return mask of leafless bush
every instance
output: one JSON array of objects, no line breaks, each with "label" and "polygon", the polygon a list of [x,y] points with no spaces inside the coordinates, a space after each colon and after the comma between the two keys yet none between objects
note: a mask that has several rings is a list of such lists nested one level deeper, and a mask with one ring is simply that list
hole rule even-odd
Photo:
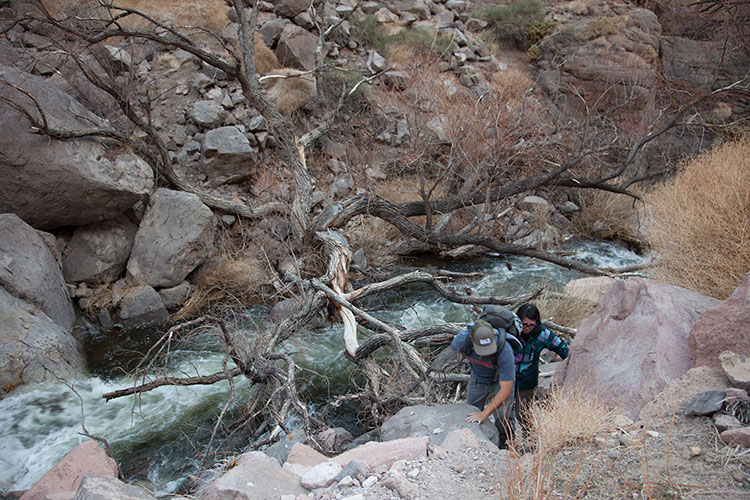
[{"label": "leafless bush", "polygon": [[669,282],[712,296],[723,299],[730,295],[750,269],[750,231],[748,225],[750,211],[750,139],[723,144],[695,158],[684,165],[675,177],[653,188],[645,197],[649,215],[647,230],[651,246],[658,255],[658,266],[656,276]]}]

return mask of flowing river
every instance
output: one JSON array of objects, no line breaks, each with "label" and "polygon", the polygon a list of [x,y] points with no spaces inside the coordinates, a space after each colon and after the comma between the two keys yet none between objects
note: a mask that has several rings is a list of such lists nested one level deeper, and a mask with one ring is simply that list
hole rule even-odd
[{"label": "flowing river", "polygon": [[[100,395],[134,384],[124,373],[123,367],[131,367],[137,350],[143,351],[159,337],[157,332],[117,336],[92,332],[92,340],[87,348],[92,375],[70,385],[49,383],[24,388],[0,401],[0,428],[5,429],[0,437],[0,492],[26,490],[67,453],[87,438],[82,433],[82,423],[90,434],[104,438],[110,443],[118,463],[123,464],[126,477],[147,481],[157,494],[177,492],[188,476],[198,469],[201,452],[207,443],[215,421],[228,399],[230,388],[228,381],[207,386],[163,387],[143,394],[141,398],[125,397],[105,402]],[[485,277],[461,285],[471,287],[475,294],[510,296],[531,291],[541,285],[557,288],[581,274],[544,262],[520,257],[500,258],[486,257],[464,262],[420,262],[421,267],[436,269],[440,266],[453,271],[486,273]],[[290,343],[289,349],[308,375],[303,397],[313,409],[330,396],[344,393],[350,385],[354,367],[342,353],[341,324],[334,324],[325,328],[304,333]],[[444,322],[469,322],[473,316],[470,306],[451,303],[426,287],[417,286],[391,294],[376,316],[407,329]],[[570,244],[567,249],[575,252],[575,258],[600,267],[619,267],[643,262],[648,259],[611,244],[585,241]],[[175,353],[177,361],[171,367],[173,375],[190,376],[221,371],[222,355],[218,348],[204,345]],[[248,325],[266,326],[266,308],[251,308],[244,312]],[[236,401],[242,401],[251,385],[238,377],[235,382]]]}]

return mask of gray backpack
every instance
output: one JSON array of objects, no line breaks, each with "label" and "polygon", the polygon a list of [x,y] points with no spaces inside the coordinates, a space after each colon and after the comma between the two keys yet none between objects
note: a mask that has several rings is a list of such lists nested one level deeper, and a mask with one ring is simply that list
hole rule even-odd
[{"label": "gray backpack", "polygon": [[507,340],[511,343],[515,350],[520,348],[520,343],[517,338],[522,333],[522,325],[520,319],[517,315],[507,308],[496,305],[485,305],[482,309],[479,319],[486,321],[502,333],[504,332],[508,334]]}]

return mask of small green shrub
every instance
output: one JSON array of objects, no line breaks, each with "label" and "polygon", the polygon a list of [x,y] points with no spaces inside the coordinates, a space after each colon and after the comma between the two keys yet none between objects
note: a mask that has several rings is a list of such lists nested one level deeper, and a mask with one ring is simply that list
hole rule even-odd
[{"label": "small green shrub", "polygon": [[389,46],[396,44],[408,46],[420,50],[429,50],[441,54],[449,54],[456,47],[449,36],[434,34],[427,30],[418,28],[404,28],[393,34],[386,33],[373,15],[368,15],[357,19],[354,23],[353,37],[363,45],[376,51],[387,58]]},{"label": "small green shrub", "polygon": [[525,48],[529,45],[526,39],[526,33],[534,23],[541,23],[544,19],[544,8],[539,0],[518,0],[506,6],[488,8],[478,12],[476,16],[487,21],[493,29],[498,42],[512,43],[520,48]]},{"label": "small green shrub", "polygon": [[450,54],[455,47],[455,43],[451,41],[450,37],[443,35],[434,35],[426,30],[418,28],[403,29],[388,37],[387,44],[398,44],[408,46],[417,49],[425,49],[436,52],[440,54]]},{"label": "small green shrub", "polygon": [[588,26],[594,36],[609,35],[614,35],[620,33],[625,27],[627,19],[625,16],[610,16],[596,19],[589,21]]},{"label": "small green shrub", "polygon": [[526,42],[531,46],[535,45],[543,39],[543,38],[554,30],[557,24],[556,22],[550,19],[540,20],[532,22],[530,26],[526,29],[525,38]]},{"label": "small green shrub", "polygon": [[539,46],[535,44],[530,47],[529,48],[526,53],[526,57],[527,61],[532,62],[539,60],[541,57],[541,50]]},{"label": "small green shrub", "polygon": [[[356,84],[365,78],[360,72],[353,70],[332,69],[323,72],[322,79],[323,90],[326,96],[332,99],[338,99],[342,92],[342,90],[345,86],[347,92],[353,88]],[[361,84],[350,98],[351,99],[358,100],[367,98],[369,95],[369,86],[366,84]]]},{"label": "small green shrub", "polygon": [[352,32],[352,38],[356,40],[361,44],[365,46],[373,49],[384,55],[386,54],[388,36],[374,15],[367,15],[356,18],[353,23]]}]

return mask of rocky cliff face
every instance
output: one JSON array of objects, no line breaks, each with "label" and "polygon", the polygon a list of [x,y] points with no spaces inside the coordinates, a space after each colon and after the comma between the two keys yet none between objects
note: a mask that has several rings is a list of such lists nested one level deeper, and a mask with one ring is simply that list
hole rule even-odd
[{"label": "rocky cliff face", "polygon": [[[540,128],[554,129],[554,122],[580,120],[586,110],[628,108],[617,116],[643,130],[657,111],[660,77],[680,80],[705,91],[741,78],[747,54],[722,52],[715,43],[661,36],[661,24],[653,12],[627,4],[575,1],[548,7],[546,31],[526,55],[495,49],[488,41],[487,22],[476,16],[483,3],[423,0],[364,2],[353,16],[354,4],[345,0],[325,2],[319,11],[308,10],[309,2],[289,0],[260,4],[255,64],[276,107],[299,122],[320,123],[324,110],[316,102],[322,90],[303,72],[314,67],[317,57],[366,78],[381,91],[375,97],[397,92],[412,109],[398,109],[389,102],[371,102],[370,107],[385,110],[363,127],[349,110],[343,119],[352,121],[349,145],[329,140],[314,154],[322,172],[313,197],[319,201],[348,196],[370,184],[387,180],[388,165],[399,159],[413,142],[425,139],[442,146],[449,144],[447,113],[431,118],[417,131],[406,112],[417,111],[422,119],[433,111],[429,102],[435,93],[399,71],[405,62],[393,54],[379,53],[366,33],[394,34],[406,29],[428,36],[430,45],[449,40],[428,78],[448,101],[462,94],[480,103],[495,78],[522,73],[539,84],[533,98],[535,110],[555,110],[550,122],[539,112]],[[3,253],[35,260],[28,269],[47,269],[53,278],[41,277],[28,287],[2,282],[5,292],[38,307],[65,332],[75,319],[69,290],[81,308],[91,304],[91,286],[111,284],[110,306],[98,317],[104,327],[116,322],[164,321],[167,316],[162,297],[171,296],[169,308],[177,308],[191,286],[185,279],[212,254],[215,229],[234,224],[234,216],[217,216],[195,195],[167,190],[137,148],[144,135],[128,124],[108,94],[87,82],[74,59],[61,57],[61,48],[74,49],[34,20],[15,24],[0,41],[0,124],[5,132],[0,137],[0,210],[24,220],[29,237],[3,239]],[[251,198],[259,202],[289,201],[295,180],[278,162],[277,139],[269,132],[268,121],[224,71],[204,64],[186,50],[144,42],[129,44],[113,39],[101,52],[82,54],[95,67],[111,71],[114,85],[132,85],[149,91],[148,123],[157,131],[176,174],[202,189],[213,189],[220,200]],[[218,37],[196,36],[204,48],[235,46],[240,32],[235,12],[218,1],[213,14],[205,18]],[[507,239],[534,245],[553,245],[556,237],[551,227],[533,232],[527,220],[533,210],[520,208],[506,216]],[[675,135],[651,146],[670,157],[707,144]],[[0,3],[0,19],[9,25],[23,15],[36,13],[21,2]],[[338,27],[319,53],[316,23],[324,20]],[[161,2],[158,15],[178,19],[190,15],[182,2],[174,12]],[[23,246],[44,239],[52,254],[37,258]],[[719,119],[730,121],[739,109],[726,103]],[[545,205],[545,217],[565,219],[560,209]],[[54,12],[65,13],[73,6],[55,1]],[[35,230],[51,230],[58,241],[40,235]],[[357,177],[354,161],[365,166]],[[718,63],[724,69],[713,79]],[[49,257],[60,251],[62,260]]]}]

